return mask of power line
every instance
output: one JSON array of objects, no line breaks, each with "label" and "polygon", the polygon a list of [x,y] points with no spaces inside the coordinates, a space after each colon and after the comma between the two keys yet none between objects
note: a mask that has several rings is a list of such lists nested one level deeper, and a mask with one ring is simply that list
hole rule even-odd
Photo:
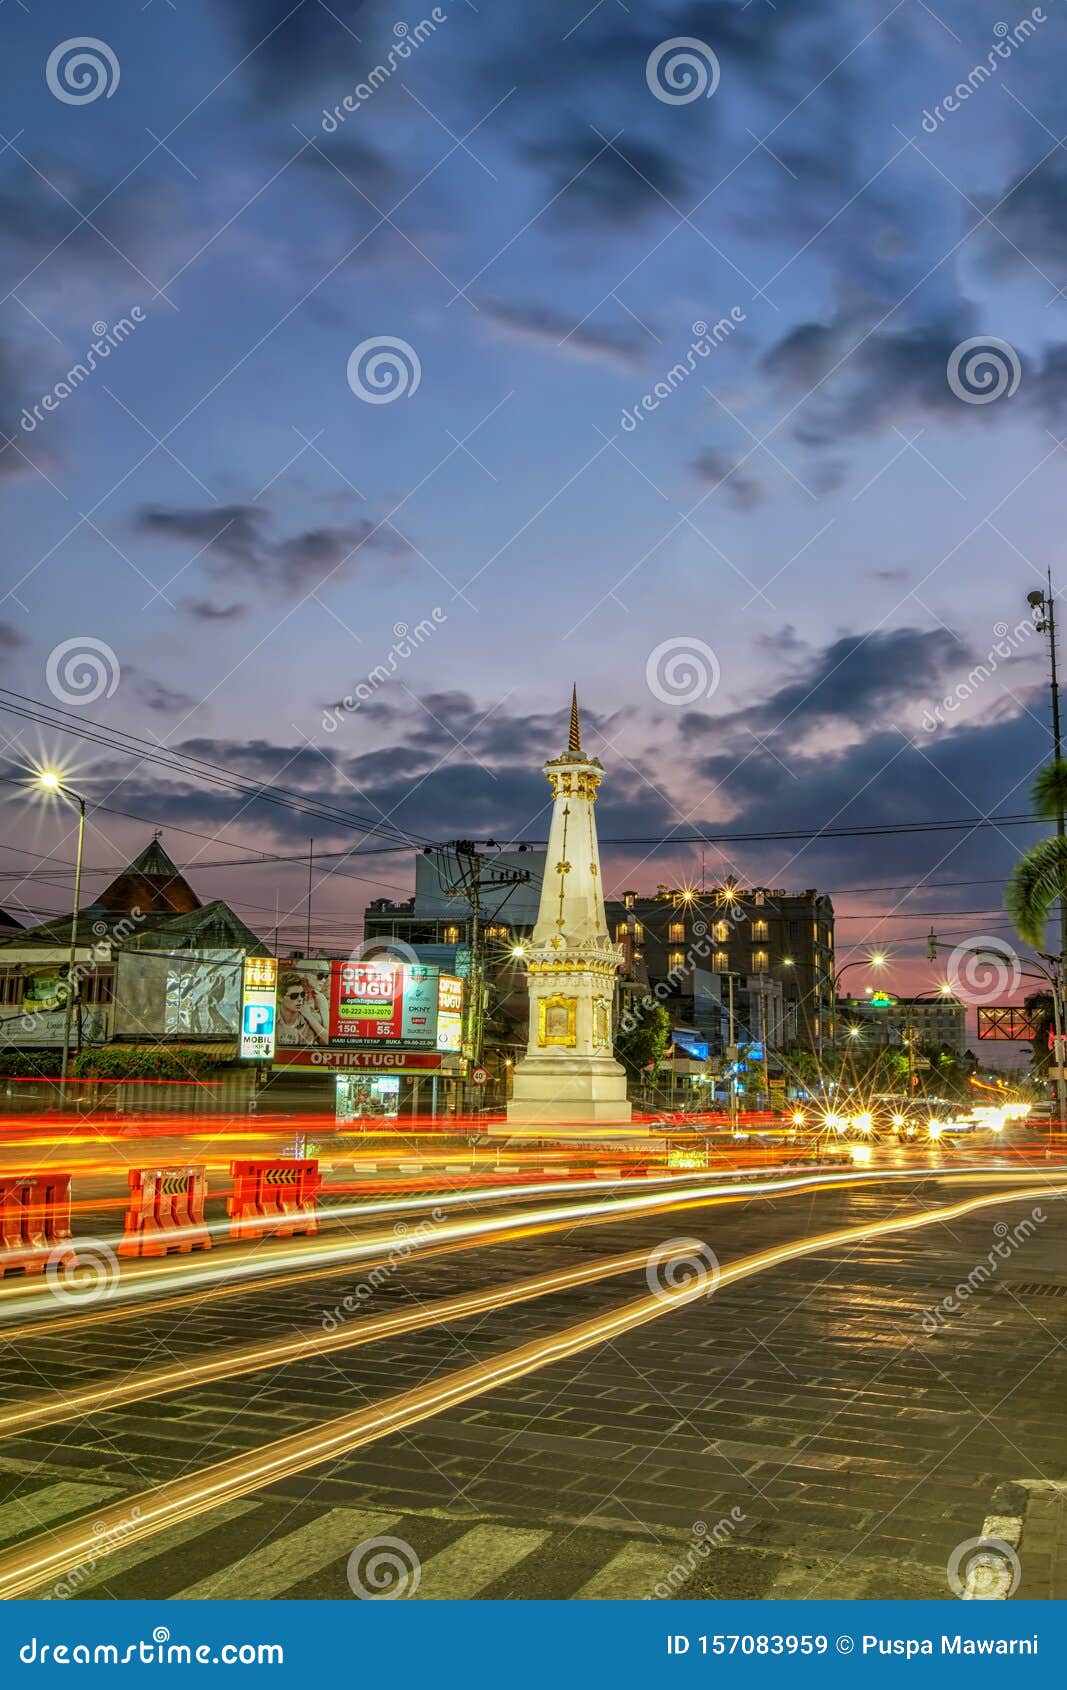
[{"label": "power line", "polygon": [[[269,783],[259,782],[221,764],[178,751],[163,748],[123,730],[109,730],[96,723],[69,718],[68,713],[0,687],[0,710],[143,762],[149,762],[188,778],[196,777],[240,795],[259,799],[332,824],[358,827],[372,834],[384,829],[408,848],[429,842],[424,838],[410,838],[386,819],[373,820],[343,810],[327,802]],[[12,698],[20,703],[3,702]]]}]

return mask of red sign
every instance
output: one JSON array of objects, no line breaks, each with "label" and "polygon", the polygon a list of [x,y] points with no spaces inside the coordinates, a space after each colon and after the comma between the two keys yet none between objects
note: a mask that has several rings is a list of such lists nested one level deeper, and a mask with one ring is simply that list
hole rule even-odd
[{"label": "red sign", "polygon": [[331,1034],[336,1039],[357,1041],[398,1039],[401,1034],[403,991],[403,977],[399,968],[384,967],[379,963],[349,962],[334,968],[331,977]]},{"label": "red sign", "polygon": [[441,1052],[405,1051],[400,1049],[356,1050],[307,1048],[276,1051],[274,1066],[291,1066],[315,1068],[327,1070],[374,1070],[383,1072],[440,1071],[443,1066],[443,1056]]}]

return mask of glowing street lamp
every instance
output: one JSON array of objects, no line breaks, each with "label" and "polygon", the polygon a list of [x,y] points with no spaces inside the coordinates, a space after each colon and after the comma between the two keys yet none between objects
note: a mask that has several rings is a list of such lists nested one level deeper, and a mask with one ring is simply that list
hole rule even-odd
[{"label": "glowing street lamp", "polygon": [[77,805],[79,813],[72,920],[65,1001],[59,1094],[59,1108],[64,1107],[68,1067],[71,1024],[76,978],[76,960],[86,807],[85,799],[65,786],[61,775],[51,770],[42,770],[37,777],[37,784],[44,791],[66,799]]}]

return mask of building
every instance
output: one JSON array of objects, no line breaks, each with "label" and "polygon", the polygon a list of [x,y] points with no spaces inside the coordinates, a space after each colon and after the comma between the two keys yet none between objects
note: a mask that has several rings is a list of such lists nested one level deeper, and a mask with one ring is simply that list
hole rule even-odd
[{"label": "building", "polygon": [[916,1045],[936,1049],[946,1048],[959,1057],[966,1052],[966,1005],[948,994],[940,994],[936,997],[898,997],[882,991],[874,991],[861,998],[843,998],[838,1000],[838,1041],[855,1038],[864,1043],[888,1046],[906,1046],[910,1036]]},{"label": "building", "polygon": [[365,909],[364,941],[395,940],[417,948],[438,946],[453,953],[471,944],[474,927],[474,908],[477,901],[479,942],[503,951],[531,936],[536,921],[546,858],[546,851],[523,848],[502,851],[492,847],[476,851],[472,843],[459,841],[453,846],[428,848],[415,857],[415,895],[406,901],[375,900]]},{"label": "building", "polygon": [[77,1048],[109,1042],[233,1040],[236,1036],[241,967],[246,953],[269,954],[258,938],[226,904],[218,900],[203,904],[155,836],[136,858],[78,913],[76,933],[73,915],[56,916],[31,928],[0,932],[0,1048],[30,1050],[62,1046],[72,937],[76,976],[71,1043]]},{"label": "building", "polygon": [[652,988],[674,1021],[696,1027],[720,1051],[728,1041],[730,983],[733,979],[735,1033],[777,1047],[798,1045],[815,1051],[832,1036],[834,1005],[834,916],[831,898],[813,889],[794,893],[779,889],[743,888],[732,882],[706,890],[660,887],[651,898],[630,890],[606,904],[609,930],[633,964],[642,965]]}]

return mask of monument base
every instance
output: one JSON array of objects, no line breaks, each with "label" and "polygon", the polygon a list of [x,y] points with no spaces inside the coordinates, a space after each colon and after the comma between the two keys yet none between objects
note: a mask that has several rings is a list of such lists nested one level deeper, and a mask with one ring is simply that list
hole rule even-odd
[{"label": "monument base", "polygon": [[629,1123],[633,1110],[626,1096],[627,1085],[625,1070],[611,1057],[569,1057],[554,1055],[550,1057],[531,1056],[521,1063],[515,1072],[513,1096],[507,1107],[508,1123],[533,1124]]}]

